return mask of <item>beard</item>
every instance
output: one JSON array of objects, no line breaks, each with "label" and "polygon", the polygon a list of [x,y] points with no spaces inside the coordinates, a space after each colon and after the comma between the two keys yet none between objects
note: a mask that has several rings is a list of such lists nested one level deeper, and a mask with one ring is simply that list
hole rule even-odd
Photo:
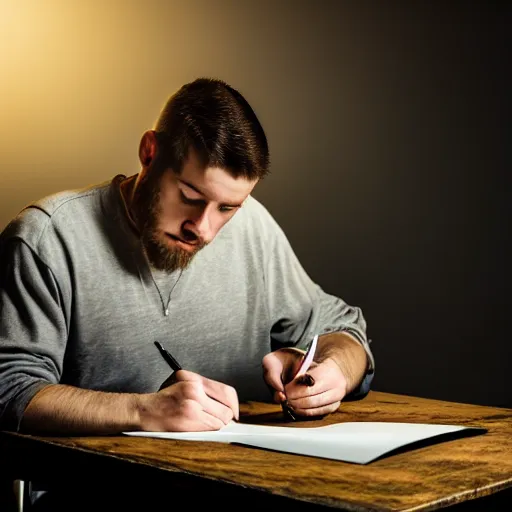
[{"label": "beard", "polygon": [[[170,246],[168,237],[158,226],[158,220],[161,216],[160,193],[160,185],[163,172],[173,172],[169,170],[158,171],[154,168],[144,176],[134,193],[133,204],[141,235],[141,244],[151,266],[159,270],[171,273],[178,269],[183,270],[188,267],[196,253],[205,246],[206,242],[200,240],[193,250],[188,251],[178,246]],[[190,239],[190,233],[183,237]]]}]

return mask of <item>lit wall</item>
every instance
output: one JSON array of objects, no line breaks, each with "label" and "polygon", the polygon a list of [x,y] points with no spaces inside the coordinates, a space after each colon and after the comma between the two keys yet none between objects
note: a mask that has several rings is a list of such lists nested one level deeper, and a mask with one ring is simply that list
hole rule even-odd
[{"label": "lit wall", "polygon": [[512,391],[507,375],[511,352],[507,339],[508,309],[502,295],[510,291],[505,244],[508,234],[510,161],[506,155],[506,105],[511,85],[505,70],[510,59],[506,50],[511,16],[505,2],[371,2],[236,0],[140,1],[0,0],[0,229],[28,202],[54,191],[110,179],[116,173],[132,174],[138,171],[137,149],[141,134],[152,125],[167,96],[185,82],[202,75],[226,79],[250,100],[266,129],[271,149],[272,173],[255,191],[283,226],[308,273],[327,290],[364,309],[378,364],[375,386],[383,390],[495,405],[512,404]]}]

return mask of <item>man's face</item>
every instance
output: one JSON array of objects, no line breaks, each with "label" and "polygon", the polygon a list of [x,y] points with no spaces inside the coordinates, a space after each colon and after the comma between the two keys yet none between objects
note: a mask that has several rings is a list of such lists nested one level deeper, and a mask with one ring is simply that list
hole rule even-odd
[{"label": "man's face", "polygon": [[179,176],[167,169],[161,173],[149,171],[139,185],[134,197],[138,220],[142,226],[142,241],[150,262],[155,268],[169,272],[186,268],[196,253],[207,244],[212,241],[219,231],[233,216],[252,191],[258,180],[248,180],[244,178],[233,178],[225,170],[215,167],[203,168],[191,151]]}]

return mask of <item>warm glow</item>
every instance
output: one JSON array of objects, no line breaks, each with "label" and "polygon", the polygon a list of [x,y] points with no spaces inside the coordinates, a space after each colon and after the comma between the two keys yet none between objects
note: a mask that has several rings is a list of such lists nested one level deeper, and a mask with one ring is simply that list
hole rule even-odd
[{"label": "warm glow", "polygon": [[[108,9],[95,8],[87,8],[88,2],[38,1],[1,0],[0,57],[1,72],[0,91],[0,109],[2,113],[0,124],[0,136],[16,142],[8,148],[10,154],[26,148],[27,138],[30,138],[30,152],[52,152],[52,157],[57,151],[60,157],[74,154],[73,143],[84,147],[93,142],[98,130],[110,127],[99,121],[99,114],[109,110],[109,97],[124,92],[114,90],[119,84],[111,79],[122,63],[116,61],[108,50],[123,33],[119,28],[110,30]],[[66,144],[61,144],[63,130],[66,134]],[[137,60],[137,52],[133,51],[133,58]]]},{"label": "warm glow", "polygon": [[[194,77],[187,68],[194,46],[183,48],[177,44],[198,20],[193,7],[182,8],[181,2],[154,3],[150,10],[146,2],[89,0],[85,1],[51,0],[0,0],[0,174],[1,180],[0,229],[7,223],[10,217],[29,201],[57,190],[105,180],[119,172],[130,174],[138,171],[137,150],[142,132],[151,127],[163,102],[182,83]],[[169,24],[175,16],[181,20],[176,30],[169,31]],[[208,73],[208,67],[203,64],[196,74]],[[203,55],[214,64],[206,50]]]}]

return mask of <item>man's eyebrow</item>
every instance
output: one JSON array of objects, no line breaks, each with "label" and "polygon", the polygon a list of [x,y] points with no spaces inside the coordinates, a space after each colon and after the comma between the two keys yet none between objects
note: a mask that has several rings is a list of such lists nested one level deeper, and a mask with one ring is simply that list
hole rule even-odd
[{"label": "man's eyebrow", "polygon": [[177,180],[179,181],[185,185],[201,195],[205,196],[205,194],[193,184],[184,180],[180,178]]},{"label": "man's eyebrow", "polygon": [[[205,194],[197,187],[191,183],[181,178],[177,179],[179,181],[199,194],[206,197],[206,194]],[[224,207],[237,208],[242,206],[241,203],[232,204],[228,203],[223,203],[219,206]]]}]

